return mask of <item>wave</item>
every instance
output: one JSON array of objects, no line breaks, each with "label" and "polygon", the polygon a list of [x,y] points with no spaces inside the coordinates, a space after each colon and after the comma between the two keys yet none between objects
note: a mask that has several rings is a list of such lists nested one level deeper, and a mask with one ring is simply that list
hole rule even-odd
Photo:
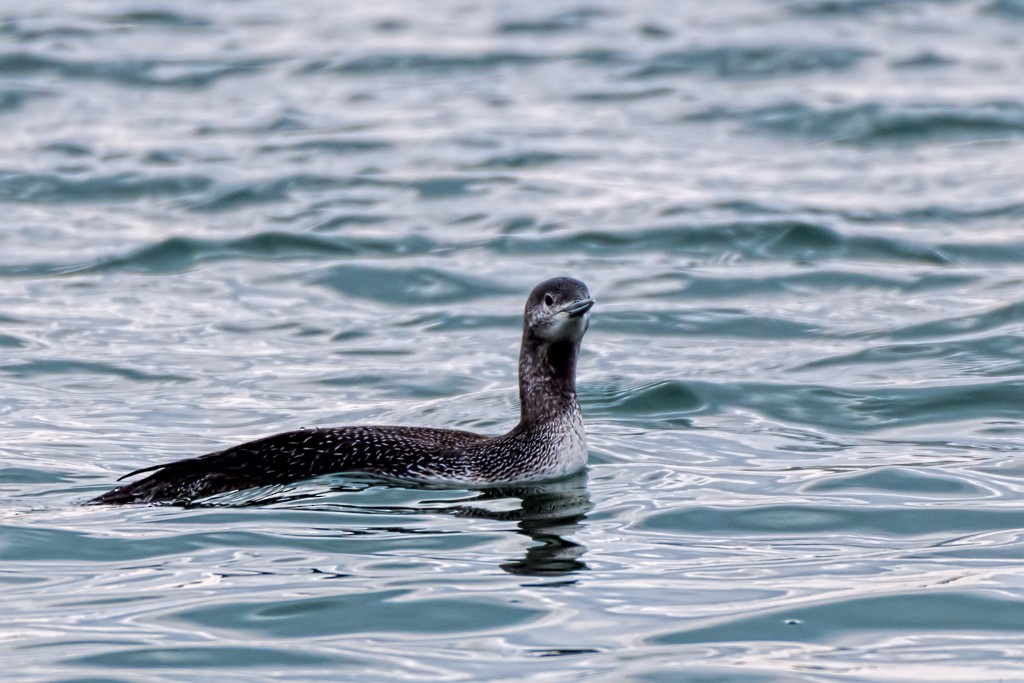
[{"label": "wave", "polygon": [[733,405],[752,409],[781,422],[801,424],[843,433],[894,430],[899,431],[922,425],[947,425],[960,422],[1019,418],[1019,407],[1024,401],[1024,382],[1012,381],[951,385],[890,387],[848,387],[804,385],[742,384],[724,388],[724,400]]},{"label": "wave", "polygon": [[267,153],[288,152],[302,152],[325,153],[335,155],[342,155],[375,152],[394,147],[391,143],[383,140],[369,139],[329,138],[314,138],[291,143],[264,144],[257,148],[259,152]]},{"label": "wave", "polygon": [[930,338],[992,332],[1008,326],[1012,329],[1024,323],[1024,300],[996,307],[983,312],[949,317],[929,322],[905,326],[889,330],[884,336],[894,339]]},{"label": "wave", "polygon": [[604,48],[593,48],[561,52],[543,52],[516,50],[495,50],[476,52],[380,52],[353,57],[348,55],[325,59],[318,59],[306,62],[298,69],[298,73],[332,73],[349,75],[370,76],[389,73],[417,73],[428,72],[444,74],[468,71],[484,71],[508,67],[530,67],[547,63],[567,61],[599,66],[631,63],[634,59],[627,53],[619,50]]},{"label": "wave", "polygon": [[982,497],[987,495],[986,489],[961,476],[957,476],[938,468],[928,471],[912,467],[891,465],[864,469],[855,469],[849,473],[834,474],[823,478],[811,480],[800,488],[802,492],[849,493],[868,491],[887,493],[899,496],[913,493],[939,497],[961,497],[965,496]]},{"label": "wave", "polygon": [[29,16],[7,16],[0,20],[0,35],[7,36],[19,42],[44,42],[48,39],[94,38],[101,34],[115,32],[120,33],[140,28],[197,30],[213,26],[213,21],[195,14],[187,14],[167,9],[150,9],[100,14],[78,15],[62,12],[54,16],[39,15]]},{"label": "wave", "polygon": [[742,77],[789,76],[816,71],[837,71],[852,68],[871,52],[856,48],[812,46],[769,45],[765,46],[732,46],[709,48],[697,48],[659,53],[629,74],[633,79],[696,72],[731,78]]},{"label": "wave", "polygon": [[[484,632],[499,631],[512,625],[523,628],[541,618],[543,611],[536,607],[501,603],[493,599],[456,597],[424,597],[409,589],[388,588],[380,591],[361,591],[356,598],[351,595],[338,595],[233,601],[223,604],[199,604],[176,609],[171,616],[175,621],[186,623],[192,629],[206,631],[217,628],[247,634],[255,640],[273,639],[278,642],[292,636],[292,619],[303,620],[305,637],[324,638],[394,629],[393,624],[403,624],[411,632],[418,631],[454,638],[473,628]],[[255,545],[256,540],[233,539],[238,546]],[[423,620],[423,614],[444,614],[444,619]],[[366,665],[356,657],[351,657],[360,668]],[[358,620],[351,617],[354,611],[362,615]],[[439,541],[436,547],[445,547]]]},{"label": "wave", "polygon": [[139,173],[123,173],[83,178],[76,178],[57,173],[27,173],[7,171],[0,171],[0,200],[34,203],[87,202],[122,201],[150,197],[184,196],[202,192],[213,185],[212,179],[198,175],[146,175]]},{"label": "wave", "polygon": [[266,180],[257,180],[215,186],[206,196],[189,202],[188,210],[200,212],[218,212],[234,210],[251,205],[287,200],[294,190],[320,191],[354,186],[358,181],[325,175],[303,174],[295,174]]},{"label": "wave", "polygon": [[[981,337],[976,336],[977,329],[964,331],[972,337],[968,340],[956,339],[934,339],[944,333],[951,332],[962,319],[914,326],[913,334],[926,335],[927,341],[911,343],[887,344],[815,360],[791,369],[796,372],[812,369],[861,365],[881,368],[887,365],[912,363],[926,360],[928,365],[946,369],[954,367],[965,376],[1005,377],[1024,376],[1024,340],[1017,336],[1006,334],[998,334]],[[1015,325],[1020,321],[1008,316],[1000,319],[998,326],[990,326],[983,331],[992,332],[1005,325]],[[1018,314],[1024,308],[1017,305]]]},{"label": "wave", "polygon": [[411,179],[382,177],[367,175],[343,176],[306,173],[298,173],[264,180],[253,180],[237,183],[216,185],[204,196],[182,198],[187,210],[199,212],[219,212],[235,210],[248,206],[271,202],[287,201],[296,190],[313,193],[338,192],[346,189],[364,187],[376,187],[406,189],[415,192],[421,199],[436,199],[476,194],[482,185],[513,182],[513,178],[496,175],[465,175],[435,176]]},{"label": "wave", "polygon": [[[837,643],[855,643],[871,634],[883,633],[893,640],[911,641],[925,633],[934,638],[953,637],[967,626],[974,633],[985,633],[987,638],[1018,633],[1016,617],[1024,605],[1008,591],[985,588],[969,590],[933,585],[922,579],[920,588],[911,588],[898,592],[883,592],[873,583],[855,591],[858,581],[851,580],[842,592],[834,591],[824,599],[799,601],[751,613],[745,610],[709,619],[650,638],[651,644],[679,647],[683,645],[756,642],[818,644],[823,649]],[[961,532],[1015,528],[1011,510],[974,510],[966,508],[911,510],[897,508],[881,509],[876,504],[873,509],[784,507],[718,508],[689,509],[662,514],[647,522],[664,531],[672,521],[692,534],[736,533],[739,528],[751,533],[786,533],[786,521],[797,525],[804,520],[811,522],[790,532],[836,536],[836,528],[874,535],[912,537],[921,534],[921,529],[947,529]],[[943,575],[944,583],[952,583],[956,580]]]},{"label": "wave", "polygon": [[123,85],[181,87],[203,87],[229,76],[250,74],[265,69],[277,61],[269,58],[207,59],[155,59],[77,60],[22,51],[0,54],[0,77],[45,73],[76,80],[101,80]]},{"label": "wave", "polygon": [[0,365],[0,372],[13,376],[26,379],[57,375],[63,377],[86,375],[95,376],[114,376],[127,380],[145,382],[189,382],[193,379],[185,376],[163,373],[149,373],[136,369],[95,361],[90,362],[70,359],[34,359],[31,360]]},{"label": "wave", "polygon": [[939,264],[951,263],[951,259],[938,247],[926,243],[881,236],[847,235],[825,225],[800,220],[779,219],[775,220],[742,220],[711,224],[664,226],[616,232],[580,231],[552,236],[505,235],[490,242],[488,246],[498,252],[511,254],[584,252],[590,254],[615,254],[624,252],[671,251],[688,254],[696,258],[711,260],[734,256],[755,260],[780,258],[798,261],[819,261],[831,259],[879,260]]},{"label": "wave", "polygon": [[979,206],[952,206],[935,204],[896,210],[883,210],[868,208],[841,211],[835,213],[852,222],[960,222],[998,218],[1024,218],[1024,202],[1008,202]]},{"label": "wave", "polygon": [[895,209],[881,209],[868,206],[853,209],[816,205],[802,205],[789,202],[774,204],[759,200],[737,199],[700,203],[672,203],[659,210],[657,216],[670,217],[691,214],[698,215],[710,212],[720,212],[748,219],[759,217],[802,216],[824,217],[833,220],[838,219],[851,223],[902,223],[963,222],[1002,218],[1024,218],[1024,201],[998,201],[993,203],[972,205],[927,204]]},{"label": "wave", "polygon": [[586,385],[580,387],[580,397],[588,416],[623,423],[641,422],[645,428],[662,429],[687,428],[693,426],[690,415],[709,409],[705,402],[706,396],[702,396],[687,383],[670,380],[662,380],[640,384],[617,382],[600,385]]},{"label": "wave", "polygon": [[476,164],[469,166],[469,168],[489,169],[513,169],[538,167],[565,161],[572,161],[582,159],[581,155],[562,154],[552,152],[534,151],[497,155],[486,159]]},{"label": "wave", "polygon": [[[676,300],[749,298],[755,300],[788,292],[814,292],[821,294],[855,289],[860,291],[873,290],[919,294],[923,292],[962,288],[975,284],[980,278],[965,274],[943,273],[906,274],[902,276],[863,272],[840,267],[793,273],[724,277],[703,276],[695,272],[677,276],[660,276],[655,281],[669,283],[653,294],[645,295],[650,299],[658,298]],[[647,277],[644,281],[649,287],[655,280]]]},{"label": "wave", "polygon": [[391,304],[402,303],[411,306],[469,301],[501,294],[518,293],[518,289],[511,288],[495,280],[461,275],[435,268],[423,267],[411,267],[397,268],[345,264],[330,267],[308,276],[308,281],[351,297],[374,300]]},{"label": "wave", "polygon": [[28,342],[22,338],[12,335],[4,334],[0,334],[0,348],[23,348],[28,346]]},{"label": "wave", "polygon": [[644,89],[592,91],[572,95],[572,99],[580,102],[603,103],[636,101],[668,96],[676,93],[676,89],[665,87],[657,87]]},{"label": "wave", "polygon": [[551,61],[552,57],[540,54],[516,51],[490,51],[477,53],[435,53],[423,52],[371,54],[353,58],[342,58],[338,60],[320,60],[309,62],[300,69],[301,73],[327,72],[352,75],[373,75],[388,72],[448,72],[468,70],[484,70],[507,66],[526,66]]},{"label": "wave", "polygon": [[183,237],[172,237],[131,251],[125,254],[76,263],[43,263],[0,266],[0,276],[17,277],[34,277],[116,271],[154,274],[186,271],[202,263],[235,259],[288,259],[368,255],[379,256],[427,253],[435,249],[434,243],[422,237],[412,236],[393,238],[353,238],[341,236],[323,237],[275,232],[263,232],[258,234],[230,240],[206,240]]},{"label": "wave", "polygon": [[[0,200],[29,203],[104,202],[128,201],[149,197],[176,198],[187,210],[213,212],[233,210],[250,205],[288,200],[294,191],[318,192],[366,186],[405,187],[425,194],[471,192],[471,186],[489,180],[485,178],[431,178],[410,181],[358,176],[346,177],[320,174],[298,173],[262,180],[252,180],[235,183],[219,183],[209,176],[201,175],[148,174],[136,172],[80,177],[64,173],[29,173],[13,171],[0,171]],[[91,150],[73,143],[56,143],[46,149],[75,156],[92,154]],[[150,157],[160,158],[160,153],[151,153]]]},{"label": "wave", "polygon": [[938,103],[904,104],[871,103],[827,108],[820,108],[796,102],[745,111],[714,109],[687,116],[684,120],[736,119],[750,129],[800,137],[815,142],[823,141],[858,144],[938,141],[946,143],[952,140],[984,140],[1024,135],[1024,105],[1011,101],[972,104]]},{"label": "wave", "polygon": [[920,0],[799,0],[789,4],[787,9],[794,14],[826,16],[860,16],[868,14],[905,11],[908,6],[916,7],[922,4]]},{"label": "wave", "polygon": [[192,14],[187,14],[166,9],[148,9],[146,10],[136,10],[119,13],[108,14],[101,17],[105,22],[122,26],[151,26],[161,28],[179,28],[192,29],[209,27],[214,23],[207,18]]},{"label": "wave", "polygon": [[592,8],[582,8],[577,10],[560,13],[543,18],[535,19],[521,19],[502,21],[495,28],[496,32],[509,34],[520,33],[535,33],[544,34],[558,32],[576,31],[586,29],[591,19],[598,18],[604,16],[605,12]]},{"label": "wave", "polygon": [[686,426],[692,419],[740,411],[756,413],[780,425],[802,425],[833,434],[851,434],[906,430],[920,425],[943,425],[969,421],[1014,420],[1019,417],[1019,407],[1024,401],[1024,383],[1018,379],[950,385],[878,387],[824,385],[811,383],[686,381],[662,378],[642,387],[612,387],[603,391],[623,394],[621,399],[607,400],[598,395],[591,404],[590,389],[585,389],[582,394],[587,412],[605,422],[637,425],[649,428],[668,428],[673,425]]},{"label": "wave", "polygon": [[981,11],[985,13],[1016,20],[1024,20],[1024,1],[1020,0],[993,0],[982,7]]},{"label": "wave", "polygon": [[40,89],[10,88],[5,88],[0,91],[0,113],[19,109],[27,102],[32,99],[48,96],[53,94],[52,92]]},{"label": "wave", "polygon": [[[752,534],[791,535],[837,533],[878,536],[917,536],[925,529],[956,530],[962,534],[1014,528],[1012,520],[1014,512],[1011,508],[977,509],[968,505],[920,508],[891,506],[883,513],[877,508],[882,507],[876,502],[871,505],[827,505],[823,504],[734,506],[728,507],[694,506],[651,514],[637,524],[640,529],[664,529],[702,535],[723,532]],[[787,628],[780,619],[777,626]],[[945,616],[947,605],[940,611]],[[948,617],[943,616],[943,621],[948,622]]]},{"label": "wave", "polygon": [[699,312],[684,310],[630,311],[602,311],[600,326],[606,330],[632,336],[640,335],[648,337],[685,334],[691,336],[705,336],[727,338],[736,337],[766,339],[799,339],[829,336],[827,330],[815,325],[777,317],[752,315],[745,310],[737,309],[704,309]]},{"label": "wave", "polygon": [[372,225],[384,223],[391,219],[391,217],[367,213],[365,214],[360,214],[346,213],[348,214],[332,215],[318,220],[312,225],[311,229],[316,232],[330,232],[343,229],[350,225]]}]

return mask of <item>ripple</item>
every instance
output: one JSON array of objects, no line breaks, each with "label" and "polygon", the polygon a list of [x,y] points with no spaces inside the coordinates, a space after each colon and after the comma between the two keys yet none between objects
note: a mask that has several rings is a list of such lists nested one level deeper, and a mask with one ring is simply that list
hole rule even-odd
[{"label": "ripple", "polygon": [[[0,310],[0,581],[5,599],[0,658],[25,680],[326,678],[335,668],[362,680],[731,680],[1020,680],[1024,663],[1019,600],[1024,484],[1024,274],[1019,19],[1016,0],[781,0],[765,3],[483,3],[345,3],[196,3],[95,0],[73,3],[8,3],[0,20]],[[599,300],[580,362],[580,395],[592,447],[589,477],[562,492],[414,490],[341,475],[229,495],[204,508],[83,506],[125,472],[303,425],[393,423],[504,431],[516,416],[514,350],[525,292],[534,282],[569,271],[590,283]]]},{"label": "ripple", "polygon": [[332,176],[301,173],[259,181],[247,181],[235,184],[217,185],[208,196],[189,204],[188,208],[193,211],[202,212],[217,212],[230,211],[263,203],[284,201],[290,198],[292,193],[299,190],[320,191],[349,187],[358,184],[359,180],[339,178]]},{"label": "ripple", "polygon": [[310,235],[273,232],[263,232],[253,235],[227,240],[206,240],[182,237],[173,237],[134,250],[124,255],[110,256],[83,263],[43,263],[0,266],[0,276],[43,276],[57,274],[80,274],[98,272],[139,272],[152,274],[182,272],[204,263],[231,260],[263,260],[308,259],[321,257],[403,255],[429,252],[436,246],[423,237],[411,236],[394,239],[366,237],[358,238],[343,236],[320,237]]},{"label": "ripple", "polygon": [[1017,20],[1024,20],[1024,1],[1020,0],[993,0],[982,7],[980,11],[986,13]]},{"label": "ripple", "polygon": [[230,76],[247,75],[263,70],[273,64],[274,60],[263,58],[244,58],[232,60],[216,59],[205,60],[197,59],[91,60],[74,60],[27,52],[10,52],[0,55],[0,75],[9,76],[47,73],[73,80],[97,80],[132,86],[203,87]]},{"label": "ripple", "polygon": [[[655,295],[659,298],[676,298],[682,296],[689,300],[725,298],[760,297],[771,294],[790,292],[800,293],[812,291],[822,293],[855,290],[877,290],[907,293],[920,293],[932,291],[952,290],[973,284],[978,278],[966,275],[928,273],[910,277],[893,277],[869,273],[830,269],[823,269],[818,271],[756,277],[733,276],[728,278],[700,276],[696,274],[678,278],[681,284],[678,288],[661,290]],[[662,282],[670,282],[674,279],[662,278]]]},{"label": "ripple", "polygon": [[636,386],[616,383],[598,387],[588,386],[579,393],[588,416],[595,418],[611,418],[617,423],[640,422],[648,428],[674,428],[691,426],[692,420],[686,415],[707,409],[705,398],[686,384],[678,381],[657,381]]},{"label": "ripple", "polygon": [[70,20],[65,17],[58,19],[30,17],[6,16],[0,19],[0,35],[9,36],[16,41],[28,43],[42,39],[53,38],[67,39],[94,35],[101,29],[83,20]]},{"label": "ripple", "polygon": [[581,156],[538,151],[499,155],[491,157],[470,167],[473,168],[502,168],[513,169],[539,167],[563,161],[571,161],[578,160]]},{"label": "ripple", "polygon": [[123,558],[140,559],[151,555],[140,549],[138,544],[129,539],[97,539],[86,533],[61,529],[41,529],[5,524],[0,526],[0,544],[4,549],[5,561],[10,562],[67,559],[75,559],[81,561],[108,561],[112,558]]},{"label": "ripple", "polygon": [[27,361],[0,365],[0,372],[20,378],[34,378],[55,375],[69,380],[78,378],[83,375],[88,376],[113,376],[133,381],[144,382],[190,382],[193,378],[171,374],[155,374],[101,362],[90,362],[67,359],[35,359]]},{"label": "ripple", "polygon": [[952,140],[983,140],[1024,136],[1024,106],[1016,102],[991,102],[978,104],[900,104],[868,103],[846,107],[818,108],[802,103],[793,103],[745,112],[711,111],[691,117],[695,119],[724,118],[737,118],[752,129],[797,136],[816,142],[823,141],[860,144],[918,143],[931,141],[947,143]]},{"label": "ripple", "polygon": [[[966,628],[978,633],[1016,631],[1018,627],[1016,615],[1022,607],[1021,603],[1005,594],[993,591],[936,590],[918,591],[872,596],[836,597],[808,605],[796,605],[751,615],[737,616],[714,623],[664,634],[653,640],[660,644],[677,644],[709,642],[765,641],[792,642],[827,642],[861,633],[876,632],[916,634],[923,631],[930,632],[954,631]],[[957,615],[956,619],[950,620],[951,613]]]},{"label": "ripple", "polygon": [[[4,334],[0,334],[0,348],[23,348],[28,346],[28,342],[16,336]],[[2,273],[2,268],[0,268],[0,273]]]},{"label": "ripple", "polygon": [[488,279],[458,275],[433,268],[405,268],[401,269],[361,266],[347,264],[318,271],[308,278],[311,283],[327,287],[337,292],[354,297],[407,306],[471,301],[480,298],[511,292],[508,287]]},{"label": "ripple", "polygon": [[1010,201],[977,206],[935,204],[894,210],[884,210],[868,207],[862,207],[851,210],[845,210],[840,213],[846,220],[860,222],[960,222],[999,218],[1017,218],[1024,217],[1024,202]]},{"label": "ripple", "polygon": [[22,89],[4,88],[0,90],[0,113],[16,110],[22,108],[25,103],[33,99],[47,96],[53,94],[48,91],[40,89]]},{"label": "ripple", "polygon": [[935,68],[947,66],[956,63],[957,60],[934,52],[927,51],[891,61],[894,68]]},{"label": "ripple", "polygon": [[[754,412],[779,423],[802,424],[832,430],[837,433],[851,433],[906,429],[915,425],[936,424],[940,425],[958,421],[992,421],[1020,417],[1016,407],[1024,398],[1024,383],[1012,379],[1001,382],[907,387],[844,387],[832,385],[739,382],[717,383],[698,381],[661,380],[656,384],[658,390],[641,389],[635,401],[649,408],[652,428],[670,412],[690,418],[726,414],[739,409]],[[614,402],[603,402],[600,398],[595,401],[595,416],[606,415],[617,422],[620,418]],[[675,397],[656,408],[651,403],[655,397]],[[636,421],[628,409],[623,417],[624,421]],[[623,400],[622,406],[629,408],[631,400]],[[609,388],[604,391],[628,391]]]},{"label": "ripple", "polygon": [[[882,345],[860,350],[849,354],[841,354],[825,358],[813,360],[793,368],[794,371],[841,366],[868,365],[875,367],[919,361],[944,361],[949,365],[960,366],[965,374],[971,374],[995,377],[1024,375],[1024,338],[1010,335],[993,335],[969,340],[937,340],[918,343]],[[933,323],[930,330],[942,329]],[[922,331],[920,326],[916,326],[918,334]],[[949,321],[945,321],[950,328]]]},{"label": "ripple", "polygon": [[74,480],[65,473],[33,468],[13,467],[0,467],[0,479],[9,485],[26,484],[47,484],[70,483]]},{"label": "ripple", "polygon": [[876,503],[857,507],[848,506],[798,505],[762,505],[747,507],[692,507],[649,515],[637,525],[641,529],[668,531],[675,534],[713,535],[727,533],[781,535],[810,535],[833,534],[896,537],[962,533],[1019,528],[1018,516],[1013,509],[983,509],[972,507],[930,507],[917,509],[905,507],[884,507]]},{"label": "ripple", "polygon": [[[331,232],[337,230],[341,230],[351,225],[374,225],[384,223],[388,221],[390,217],[381,215],[357,213],[345,213],[330,216],[317,220],[311,229],[317,232]],[[431,246],[424,246],[412,251],[427,251]],[[427,238],[419,238],[425,241]]]},{"label": "ripple", "polygon": [[840,17],[847,16],[859,16],[878,12],[883,13],[904,11],[919,4],[916,0],[799,0],[789,4],[788,9],[797,14]]},{"label": "ripple", "polygon": [[764,77],[768,76],[781,77],[792,76],[815,71],[836,71],[850,69],[870,53],[862,49],[833,47],[780,45],[762,46],[730,46],[711,48],[697,48],[660,53],[631,73],[632,78],[646,78],[694,72],[701,72],[724,78]]},{"label": "ripple", "polygon": [[573,95],[572,98],[577,101],[591,103],[605,103],[637,101],[660,97],[675,94],[675,90],[671,88],[661,87],[652,88],[624,90],[620,89],[604,91],[595,91],[585,92]]},{"label": "ripple", "polygon": [[649,252],[683,252],[698,258],[713,259],[732,254],[754,260],[783,258],[801,261],[819,261],[833,259],[889,260],[937,264],[948,264],[951,260],[938,246],[902,239],[880,236],[847,235],[826,225],[804,221],[784,220],[735,221],[713,224],[683,224],[613,232],[577,231],[551,236],[522,235],[506,236],[491,241],[488,246],[496,251],[512,254],[539,253],[564,253],[582,250],[591,254],[619,254],[630,251]]},{"label": "ripple", "polygon": [[539,19],[519,19],[500,22],[495,28],[496,32],[509,34],[524,33],[545,34],[555,32],[578,31],[586,28],[590,20],[604,16],[605,12],[591,8],[583,8],[578,10],[560,13]]},{"label": "ripple", "polygon": [[601,328],[613,332],[623,333],[632,336],[686,335],[730,338],[734,337],[762,339],[797,339],[809,336],[826,337],[826,331],[819,326],[783,318],[753,315],[744,310],[705,310],[700,312],[682,311],[608,311],[603,314],[600,321]]},{"label": "ripple", "polygon": [[978,421],[1017,418],[1018,414],[1014,407],[1024,398],[1024,384],[1013,380],[993,383],[900,388],[844,389],[834,387],[733,385],[726,392],[723,401],[757,410],[770,417],[788,422],[826,425],[844,432],[871,431],[889,429],[906,429],[914,425],[943,424],[959,421]]},{"label": "ripple", "polygon": [[954,337],[985,332],[995,332],[1007,327],[1014,327],[1024,321],[1024,300],[993,308],[980,313],[952,316],[928,322],[895,327],[887,332],[886,336],[895,339],[932,339],[950,336]]},{"label": "ripple", "polygon": [[947,497],[984,496],[985,490],[957,476],[939,471],[928,471],[923,468],[913,468],[892,466],[875,468],[850,474],[828,476],[812,481],[803,487],[803,491],[810,492],[885,492],[903,497],[915,494],[930,497]]},{"label": "ripple", "polygon": [[[763,201],[738,200],[713,202],[708,204],[671,204],[659,210],[658,215],[664,217],[705,213],[709,211],[726,212],[740,216],[786,217],[791,215],[808,216],[820,216],[822,220],[840,220],[851,223],[940,223],[986,221],[994,219],[1024,217],[1024,203],[1003,197],[996,197],[987,203],[935,203],[893,208],[883,208],[867,205],[850,208],[844,207],[805,205],[777,205]],[[978,244],[982,248],[988,244]],[[955,244],[949,248],[956,248]]]},{"label": "ripple", "polygon": [[56,173],[26,173],[0,170],[0,200],[37,203],[126,201],[150,197],[186,196],[204,191],[213,184],[210,178],[199,175],[147,175],[140,173],[123,173],[83,178],[79,179]]},{"label": "ripple", "polygon": [[444,73],[493,69],[508,66],[529,66],[551,61],[551,57],[540,54],[507,50],[459,53],[422,52],[372,54],[354,58],[345,58],[338,62],[324,61],[310,62],[301,69],[306,73],[312,73],[324,71],[348,75],[374,75],[391,72],[427,72]]},{"label": "ripple", "polygon": [[[396,633],[455,633],[504,628],[537,620],[543,611],[465,596],[458,599],[417,597],[409,591],[391,590],[387,591],[367,591],[343,595],[328,595],[311,598],[260,602],[235,602],[179,611],[173,616],[177,619],[202,628],[226,629],[284,638],[334,636],[341,634],[385,632]],[[424,613],[435,615],[428,623],[417,617]]]},{"label": "ripple", "polygon": [[270,667],[287,669],[291,668],[318,667],[329,665],[356,666],[364,665],[365,661],[358,658],[294,648],[285,649],[262,646],[254,647],[213,645],[189,647],[141,647],[126,649],[111,649],[108,643],[104,652],[66,659],[71,664],[108,668],[137,670],[174,668],[191,669],[235,669],[244,670]]},{"label": "ripple", "polygon": [[330,154],[342,155],[374,152],[394,147],[391,143],[381,140],[340,138],[318,138],[291,143],[262,145],[257,151],[270,153],[281,152],[322,152]]},{"label": "ripple", "polygon": [[478,194],[481,186],[497,184],[510,184],[514,180],[501,176],[474,177],[451,176],[447,177],[436,177],[402,182],[397,184],[414,190],[422,199],[443,199]]},{"label": "ripple", "polygon": [[103,15],[102,19],[110,23],[137,26],[142,25],[163,28],[184,28],[189,29],[210,27],[214,22],[204,17],[193,14],[187,14],[167,9],[153,9],[149,10],[139,10]]}]

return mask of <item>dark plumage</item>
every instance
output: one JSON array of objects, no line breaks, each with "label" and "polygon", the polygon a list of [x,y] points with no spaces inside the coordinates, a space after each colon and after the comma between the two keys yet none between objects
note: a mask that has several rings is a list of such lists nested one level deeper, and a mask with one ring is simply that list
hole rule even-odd
[{"label": "dark plumage", "polygon": [[455,485],[482,486],[554,479],[584,468],[587,454],[582,418],[575,391],[575,370],[580,343],[589,323],[589,311],[594,302],[583,282],[570,278],[554,278],[535,286],[526,303],[519,366],[521,421],[504,436],[490,437],[458,430],[392,426],[358,426],[301,430],[274,435],[199,457],[137,470],[121,479],[152,471],[144,478],[113,489],[89,502],[114,504],[164,502],[182,503],[223,492],[290,482],[336,472],[359,472],[390,478]]}]

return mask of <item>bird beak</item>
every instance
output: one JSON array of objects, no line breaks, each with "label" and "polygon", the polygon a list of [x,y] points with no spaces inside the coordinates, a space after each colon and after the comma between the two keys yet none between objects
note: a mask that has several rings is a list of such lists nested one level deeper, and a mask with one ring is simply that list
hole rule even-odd
[{"label": "bird beak", "polygon": [[578,317],[588,312],[595,305],[595,300],[591,298],[587,298],[573,302],[564,307],[561,312],[567,313],[569,317]]}]

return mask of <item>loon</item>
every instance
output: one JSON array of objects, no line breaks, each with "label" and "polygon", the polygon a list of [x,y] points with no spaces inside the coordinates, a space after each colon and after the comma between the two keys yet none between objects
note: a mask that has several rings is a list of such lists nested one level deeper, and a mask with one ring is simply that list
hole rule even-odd
[{"label": "loon", "polygon": [[581,340],[588,328],[593,299],[583,281],[560,276],[535,286],[526,302],[518,371],[521,412],[520,422],[505,435],[491,437],[461,430],[400,426],[352,426],[298,430],[273,435],[202,456],[136,470],[118,480],[149,472],[149,476],[113,489],[88,502],[94,504],[165,503],[186,505],[197,499],[238,490],[292,482],[332,473],[350,472],[410,482],[472,487],[487,487],[557,479],[579,471],[586,466],[587,452],[583,422],[575,388],[576,366]]}]

